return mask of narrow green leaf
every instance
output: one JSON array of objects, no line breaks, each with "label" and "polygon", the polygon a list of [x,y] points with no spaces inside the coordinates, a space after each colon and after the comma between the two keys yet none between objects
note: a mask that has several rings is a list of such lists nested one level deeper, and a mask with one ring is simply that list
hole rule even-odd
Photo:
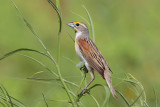
[{"label": "narrow green leaf", "polygon": [[35,31],[32,26],[24,17],[22,13],[14,2],[13,0],[11,0],[11,1],[18,12],[25,23],[27,27],[28,27],[33,34],[38,40],[44,49],[47,51],[47,49],[42,41],[39,37],[37,33]]},{"label": "narrow green leaf", "polygon": [[116,90],[116,91],[122,98],[129,107],[130,105],[130,104],[127,99],[128,98],[124,98],[126,97],[120,92]]},{"label": "narrow green leaf", "polygon": [[3,95],[5,95],[5,93],[1,85],[0,88],[0,89]]},{"label": "narrow green leaf", "polygon": [[92,33],[91,32],[93,39],[94,43],[95,41],[95,36],[94,25],[91,17],[86,7],[83,5],[83,7],[85,10],[88,16],[90,23],[91,27],[91,31]]},{"label": "narrow green leaf", "polygon": [[63,56],[63,58],[69,61],[73,64],[76,65],[76,62],[72,60],[72,59],[65,56]]},{"label": "narrow green leaf", "polygon": [[91,96],[96,103],[97,105],[97,107],[101,107],[100,106],[97,100],[93,95],[89,94],[89,96]]},{"label": "narrow green leaf", "polygon": [[[26,78],[31,80],[44,81],[42,82],[49,81],[54,81],[52,80],[60,81],[60,79],[49,79],[37,78]],[[80,87],[76,84],[67,80],[63,79],[64,82],[68,84],[72,85],[78,88]]]},{"label": "narrow green leaf", "polygon": [[56,62],[52,60],[52,58],[48,55],[42,52],[32,49],[25,48],[21,48],[10,52],[6,54],[1,57],[0,56],[0,60],[1,60],[14,54],[21,51],[29,51],[33,52],[38,53],[49,58],[50,60],[51,58],[51,60],[55,65],[56,63]]},{"label": "narrow green leaf", "polygon": [[47,103],[46,99],[43,93],[42,94],[43,98],[46,105],[46,107],[49,107]]},{"label": "narrow green leaf", "polygon": [[[135,81],[135,84],[139,87],[140,87],[142,91],[143,89],[143,94],[144,98],[140,97],[141,106],[142,104],[143,106],[145,101],[146,103],[146,93],[145,93],[143,85],[132,75],[129,73],[125,76],[127,76],[128,80]],[[132,84],[134,87],[137,93],[137,95],[139,95],[138,88],[133,84]]]},{"label": "narrow green leaf", "polygon": [[51,99],[47,99],[47,101],[52,101],[64,103],[71,103],[66,100],[57,100]]},{"label": "narrow green leaf", "polygon": [[38,60],[34,58],[27,55],[17,53],[19,54],[17,55],[20,55],[30,59],[38,63],[43,67],[45,68],[43,69],[46,69],[49,73],[53,74],[57,77],[58,77],[58,73],[57,75],[54,71],[49,68],[44,64]]},{"label": "narrow green leaf", "polygon": [[105,85],[103,85],[103,86],[105,90],[106,95],[104,100],[102,104],[102,107],[107,107],[104,105],[109,104],[110,92],[109,88]]},{"label": "narrow green leaf", "polygon": [[7,102],[6,98],[2,97],[4,96],[0,96],[0,104],[4,105],[2,106],[4,107],[8,107],[9,105],[8,106]]},{"label": "narrow green leaf", "polygon": [[56,0],[56,5],[59,11],[61,12],[60,4],[60,0]]},{"label": "narrow green leaf", "polygon": [[[2,95],[1,94],[0,99],[3,101],[1,103],[5,105],[7,106],[5,107],[8,107],[9,106],[7,100],[6,101],[7,97],[7,96],[3,88],[2,87],[1,85],[0,88]],[[4,96],[4,97],[3,98],[3,96]]]},{"label": "narrow green leaf", "polygon": [[143,90],[139,95],[134,101],[131,105],[130,103],[130,106],[133,106],[138,100],[141,96],[143,92]]},{"label": "narrow green leaf", "polygon": [[56,11],[59,18],[59,26],[58,41],[58,46],[57,50],[58,48],[57,53],[58,51],[57,56],[57,62],[56,66],[59,77],[60,80],[69,98],[73,106],[76,106],[75,102],[74,104],[74,99],[73,98],[69,92],[67,85],[66,85],[64,80],[61,74],[59,65],[60,63],[60,42],[61,38],[60,34],[61,36],[62,23],[62,19],[60,11],[58,10],[59,7],[60,9],[60,2],[59,0],[57,6],[58,4],[58,8],[57,8],[55,4],[50,0],[47,1],[51,4],[51,5]]},{"label": "narrow green leaf", "polygon": [[[26,107],[23,103],[14,98],[10,96],[12,100],[13,105],[15,105],[17,107]],[[4,103],[2,104],[6,106],[3,107],[8,107],[10,106],[6,104],[8,101],[5,97],[1,96],[0,95],[0,100],[2,100],[4,102],[0,102],[0,103]],[[9,102],[9,103],[10,103],[11,102]]]},{"label": "narrow green leaf", "polygon": [[[2,107],[9,107],[4,103],[5,102],[0,100],[0,106],[2,106]],[[1,98],[0,98],[1,99]]]},{"label": "narrow green leaf", "polygon": [[[59,65],[60,57],[60,44],[61,36],[60,38],[62,27],[62,19],[60,11],[58,9],[54,3],[50,0],[47,1],[50,3],[54,10],[56,10],[59,20],[59,26],[58,39],[58,44],[57,48],[58,46],[57,50],[58,54],[57,52],[57,62]],[[60,1],[58,1],[59,4],[58,5],[60,9]]]},{"label": "narrow green leaf", "polygon": [[[48,0],[48,1],[55,10],[57,13],[59,20],[59,32],[61,32],[62,28],[62,18],[60,12],[55,4],[50,0]],[[59,4],[60,4],[60,3],[59,2]]]},{"label": "narrow green leaf", "polygon": [[0,86],[3,88],[8,98],[9,99],[7,99],[11,106],[12,107],[13,107],[14,104],[13,103],[9,94],[5,88],[2,86],[4,85]]},{"label": "narrow green leaf", "polygon": [[20,107],[26,107],[22,102],[10,96],[14,104]]},{"label": "narrow green leaf", "polygon": [[150,107],[145,101],[144,102],[145,107]]},{"label": "narrow green leaf", "polygon": [[47,81],[51,81],[55,80],[59,81],[59,79],[50,79],[38,78],[26,78],[26,79],[39,81],[45,81],[43,82]]},{"label": "narrow green leaf", "polygon": [[157,101],[158,103],[157,96],[155,89],[153,87],[153,91],[155,96],[155,107],[158,107],[158,104]]},{"label": "narrow green leaf", "polygon": [[80,15],[74,12],[71,12],[76,15],[82,19],[86,21],[85,22],[89,23],[87,24],[90,25],[90,24],[87,19]]},{"label": "narrow green leaf", "polygon": [[93,88],[99,86],[104,86],[101,84],[96,84],[92,86],[87,90],[89,91]]},{"label": "narrow green leaf", "polygon": [[65,30],[69,36],[72,40],[74,42],[76,41],[74,39],[69,32],[65,29]]},{"label": "narrow green leaf", "polygon": [[31,25],[24,17],[22,13],[13,1],[14,0],[11,0],[11,1],[16,9],[19,13],[21,17],[25,23],[28,28],[30,29],[33,34],[38,40],[47,53],[50,57],[53,62],[56,63],[54,59],[51,55],[47,48],[46,47],[43,42],[39,37],[37,33],[35,31]]}]

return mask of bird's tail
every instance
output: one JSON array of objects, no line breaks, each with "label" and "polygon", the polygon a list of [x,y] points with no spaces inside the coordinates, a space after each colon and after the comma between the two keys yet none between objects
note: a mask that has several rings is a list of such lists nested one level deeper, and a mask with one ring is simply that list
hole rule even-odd
[{"label": "bird's tail", "polygon": [[104,77],[109,87],[112,94],[114,98],[118,98],[116,94],[115,90],[112,84],[110,71],[104,71]]}]

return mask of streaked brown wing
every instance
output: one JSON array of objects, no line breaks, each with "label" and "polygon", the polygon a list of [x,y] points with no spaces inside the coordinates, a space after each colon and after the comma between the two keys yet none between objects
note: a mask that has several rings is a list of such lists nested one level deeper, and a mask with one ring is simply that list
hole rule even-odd
[{"label": "streaked brown wing", "polygon": [[79,39],[78,42],[80,50],[83,56],[92,68],[94,68],[102,77],[103,79],[104,77],[104,70],[106,69],[107,65],[107,63],[102,55],[92,40],[88,37],[87,37],[83,39]]}]

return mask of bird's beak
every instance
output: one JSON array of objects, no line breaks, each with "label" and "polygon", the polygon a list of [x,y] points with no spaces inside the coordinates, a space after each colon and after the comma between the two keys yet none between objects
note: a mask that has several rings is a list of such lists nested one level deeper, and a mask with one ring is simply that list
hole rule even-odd
[{"label": "bird's beak", "polygon": [[67,24],[69,26],[73,28],[74,28],[74,26],[73,22],[71,22]]}]

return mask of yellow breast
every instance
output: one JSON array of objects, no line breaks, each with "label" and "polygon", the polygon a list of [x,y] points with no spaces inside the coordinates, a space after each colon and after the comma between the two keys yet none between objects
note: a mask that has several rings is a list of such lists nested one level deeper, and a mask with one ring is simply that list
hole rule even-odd
[{"label": "yellow breast", "polygon": [[77,45],[77,41],[75,37],[75,48]]}]

